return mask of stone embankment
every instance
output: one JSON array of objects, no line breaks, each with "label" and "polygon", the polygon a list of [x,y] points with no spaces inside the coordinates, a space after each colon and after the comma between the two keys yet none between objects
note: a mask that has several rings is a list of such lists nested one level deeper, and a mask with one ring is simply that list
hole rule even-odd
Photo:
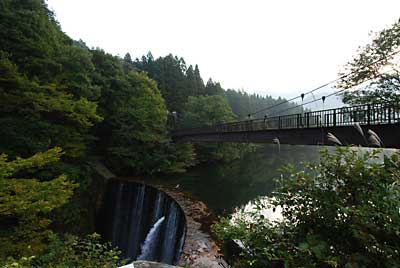
[{"label": "stone embankment", "polygon": [[145,261],[136,261],[132,263],[131,264],[119,267],[120,268],[181,268],[181,267],[169,265],[167,264],[155,262]]},{"label": "stone embankment", "polygon": [[191,198],[181,192],[165,188],[159,185],[154,186],[164,191],[176,200],[185,213],[187,224],[187,229],[186,240],[184,246],[178,265],[185,267],[198,268],[228,268],[229,266],[224,260],[220,253],[220,249],[208,232],[210,213],[206,205],[202,202]]}]

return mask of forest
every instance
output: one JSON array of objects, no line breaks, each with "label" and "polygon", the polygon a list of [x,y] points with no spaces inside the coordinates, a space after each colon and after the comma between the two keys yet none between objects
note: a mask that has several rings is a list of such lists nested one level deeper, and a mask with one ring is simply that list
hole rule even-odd
[{"label": "forest", "polygon": [[[133,60],[128,52],[123,58],[114,56],[99,48],[90,48],[81,40],[73,40],[64,33],[53,12],[49,10],[44,0],[20,1],[6,0],[0,2],[0,137],[0,227],[0,264],[7,266],[19,261],[42,267],[57,267],[49,263],[66,254],[75,255],[65,267],[82,266],[84,248],[97,244],[99,238],[95,236],[84,237],[93,231],[91,224],[91,192],[93,171],[91,163],[101,161],[118,174],[146,177],[161,173],[183,172],[189,167],[203,161],[229,161],[240,156],[241,152],[249,147],[230,144],[214,144],[208,145],[170,142],[169,131],[176,127],[190,127],[244,119],[255,110],[282,101],[234,90],[226,90],[217,82],[210,78],[205,84],[198,66],[187,66],[183,58],[171,55],[154,59],[150,52],[145,56]],[[102,245],[87,258],[99,258],[90,265],[116,262],[114,249]]]}]

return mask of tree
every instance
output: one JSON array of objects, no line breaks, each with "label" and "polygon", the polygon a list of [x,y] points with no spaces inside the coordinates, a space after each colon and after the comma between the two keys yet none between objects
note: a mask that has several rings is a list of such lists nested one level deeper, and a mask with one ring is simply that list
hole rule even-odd
[{"label": "tree", "polygon": [[355,89],[352,91],[346,91],[343,95],[343,101],[350,104],[373,103],[382,103],[400,100],[400,67],[399,63],[400,55],[400,19],[390,27],[381,31],[376,33],[371,43],[362,48],[349,64],[345,66],[346,73],[351,73],[351,75],[345,77],[338,82],[337,87],[344,89]]},{"label": "tree", "polygon": [[134,70],[135,69],[134,64],[132,60],[131,55],[128,53],[127,52],[122,61],[122,63],[124,72],[127,73]]},{"label": "tree", "polygon": [[[61,260],[63,254],[79,259],[56,266],[36,264],[32,267],[92,267],[103,266],[98,240],[89,245],[95,252],[85,249],[80,256],[78,247],[68,251],[69,241],[64,236],[67,232],[82,233],[91,228],[80,229],[82,222],[90,221],[88,214],[93,211],[91,206],[91,168],[86,162],[98,152],[117,170],[128,171],[132,174],[148,175],[157,172],[181,172],[192,163],[194,155],[191,145],[183,144],[175,145],[169,141],[166,129],[167,112],[164,101],[155,82],[144,73],[137,72],[129,54],[123,59],[110,55],[99,49],[90,50],[82,40],[74,41],[63,33],[53,14],[47,7],[45,0],[5,0],[0,3],[0,172],[0,266],[3,266],[3,257],[9,256],[29,262],[31,253],[41,255],[48,249],[46,258],[54,257],[52,246],[47,247],[52,235],[49,219],[54,219],[51,229],[61,231],[57,236],[68,249],[56,257]],[[172,80],[177,81],[177,92],[183,92],[180,78],[186,72],[185,61],[171,55],[167,60],[171,67]],[[152,67],[154,60],[149,52],[145,63]],[[56,163],[61,154],[60,147],[64,149],[64,158]],[[73,238],[71,244],[80,244],[83,240]],[[96,256],[84,262],[92,253]],[[109,262],[103,267],[110,267],[113,262]],[[178,99],[185,98],[181,93]]]},{"label": "tree", "polygon": [[[43,181],[37,178],[38,172],[46,166],[57,162],[62,154],[61,149],[56,147],[43,153],[38,153],[31,157],[27,158],[18,158],[9,162],[6,154],[0,154],[0,219],[2,223],[8,222],[9,224],[2,224],[2,230],[0,234],[0,256],[4,258],[8,256],[30,256],[42,251],[46,248],[46,242],[51,234],[49,227],[50,221],[48,217],[51,211],[64,205],[72,195],[77,185],[67,180],[66,175],[60,175],[52,179]],[[18,177],[25,173],[24,178]],[[15,220],[16,225],[12,224]]]},{"label": "tree", "polygon": [[97,113],[97,106],[94,101],[98,99],[100,93],[98,87],[92,86],[91,75],[94,69],[89,51],[83,42],[75,42],[62,32],[59,25],[43,0],[21,1],[4,0],[0,6],[0,37],[2,41],[0,48],[0,72],[1,76],[0,85],[1,116],[0,121],[3,127],[0,134],[6,138],[0,145],[0,152],[6,152],[12,157],[16,155],[25,156],[31,155],[39,151],[44,151],[55,146],[61,146],[69,157],[64,160],[83,157],[87,153],[87,149],[93,139],[88,133],[89,128],[102,119]]},{"label": "tree", "polygon": [[99,267],[108,268],[114,268],[124,264],[124,262],[119,260],[120,253],[117,249],[112,247],[111,243],[103,243],[100,238],[100,235],[95,233],[81,238],[75,236],[69,235],[62,239],[55,235],[50,236],[48,249],[42,256],[33,256],[17,258],[10,257],[4,262],[0,261],[0,265],[4,268],[71,268],[80,267],[95,268]]},{"label": "tree", "polygon": [[23,156],[30,155],[38,151],[46,150],[53,146],[63,146],[68,156],[73,157],[78,157],[85,153],[87,140],[89,139],[87,130],[102,119],[96,112],[97,106],[94,102],[90,102],[84,97],[76,98],[71,94],[63,90],[63,87],[55,84],[40,84],[27,78],[24,74],[20,73],[18,67],[10,61],[8,53],[0,50],[0,71],[1,75],[0,84],[0,108],[1,114],[0,121],[4,127],[0,131],[5,140],[0,145],[0,151],[7,152],[13,156],[17,154]]},{"label": "tree", "polygon": [[[191,128],[209,126],[227,122],[234,121],[236,118],[224,96],[218,95],[213,96],[205,96],[189,97],[188,101],[185,105],[181,126],[185,128]],[[195,143],[195,151],[199,161],[201,162],[215,160],[231,161],[235,159],[240,158],[243,153],[252,148],[245,144],[225,143]]]},{"label": "tree", "polygon": [[183,58],[179,58],[170,54],[164,57],[159,57],[158,59],[154,60],[150,52],[147,56],[143,56],[141,61],[137,60],[135,63],[135,67],[140,70],[145,71],[149,77],[155,80],[162,95],[165,100],[168,111],[182,112],[184,104],[189,96],[196,96],[204,94],[204,85],[200,75],[199,69],[197,65],[193,71],[193,66],[186,67],[186,64]]},{"label": "tree", "polygon": [[[383,163],[378,161],[378,151],[361,153],[349,148],[337,148],[336,153],[330,154],[325,149],[321,154],[322,158],[319,163],[307,163],[299,171],[290,165],[283,169],[285,176],[278,180],[279,185],[269,203],[257,202],[255,211],[234,220],[224,219],[215,227],[221,238],[236,239],[243,243],[243,262],[254,267],[270,267],[279,262],[288,267],[397,267],[400,262],[399,248],[400,242],[400,215],[398,209],[400,205],[400,161],[398,153],[385,158]],[[271,207],[275,209],[279,206],[282,210],[283,220],[275,224],[264,217],[262,211]]]},{"label": "tree", "polygon": [[196,64],[195,66],[194,75],[196,83],[196,87],[198,94],[199,95],[200,95],[204,94],[204,90],[205,88],[204,82],[200,74],[200,71],[198,65]]},{"label": "tree", "polygon": [[[149,175],[159,172],[183,171],[186,166],[191,164],[194,156],[184,159],[176,155],[183,151],[168,141],[166,125],[167,119],[167,112],[164,100],[160,93],[154,80],[152,80],[143,72],[132,71],[125,73],[122,68],[119,59],[100,50],[93,50],[92,54],[96,72],[94,82],[103,90],[99,105],[99,110],[105,120],[96,126],[94,131],[99,138],[97,148],[99,154],[105,155],[108,165],[121,174]],[[191,155],[189,150],[186,155]]]},{"label": "tree", "polygon": [[187,89],[190,93],[189,92],[190,96],[194,96],[198,95],[198,92],[196,80],[194,72],[193,67],[191,64],[186,71],[187,83]]},{"label": "tree", "polygon": [[210,78],[207,82],[206,86],[205,87],[205,94],[208,95],[221,95],[225,92],[224,91],[221,86],[219,82],[215,82]]},{"label": "tree", "polygon": [[0,29],[1,49],[10,53],[12,61],[19,66],[21,72],[25,73],[30,78],[35,78],[42,82],[51,82],[56,74],[60,73],[62,68],[61,64],[56,59],[63,47],[72,41],[60,30],[59,24],[55,23],[54,14],[48,10],[47,6],[43,0],[22,1],[4,0],[0,6]]},{"label": "tree", "polygon": [[182,122],[183,127],[191,128],[205,126],[209,126],[231,121],[235,120],[235,116],[232,111],[225,97],[218,95],[214,96],[205,96],[189,97],[187,102],[185,106]]},{"label": "tree", "polygon": [[150,80],[144,73],[128,73],[126,80],[119,81],[122,83],[119,89],[112,95],[113,99],[111,103],[113,112],[106,117],[105,123],[112,128],[109,144],[107,151],[111,161],[116,165],[119,163],[120,168],[128,168],[133,172],[140,174],[152,173],[159,168],[157,160],[159,156],[157,154],[159,147],[166,142],[166,125],[167,113],[165,105],[160,93],[154,81]]}]

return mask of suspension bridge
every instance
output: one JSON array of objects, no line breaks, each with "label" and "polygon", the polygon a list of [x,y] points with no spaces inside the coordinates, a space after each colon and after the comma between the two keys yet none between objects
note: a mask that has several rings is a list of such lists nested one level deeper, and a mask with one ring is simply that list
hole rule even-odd
[{"label": "suspension bridge", "polygon": [[392,102],[390,103],[376,103],[316,111],[285,115],[278,116],[261,119],[246,120],[196,128],[175,130],[171,133],[173,140],[178,141],[226,142],[255,143],[275,143],[297,145],[359,145],[369,147],[400,148],[400,106],[399,102]]},{"label": "suspension bridge", "polygon": [[[230,142],[257,143],[275,143],[297,145],[357,145],[371,147],[400,148],[400,103],[397,101],[381,103],[374,103],[308,112],[275,116],[262,119],[250,119],[255,114],[267,111],[300,98],[303,103],[279,112],[281,114],[289,110],[319,101],[325,102],[326,98],[336,96],[349,89],[346,87],[330,94],[304,103],[304,97],[332,84],[355,75],[359,75],[359,72],[386,62],[391,58],[400,53],[400,49],[384,57],[380,58],[360,68],[317,87],[309,91],[292,98],[249,114],[249,119],[246,120],[188,129],[180,129],[172,131],[171,136],[176,141]],[[378,78],[374,76],[362,82]]]}]

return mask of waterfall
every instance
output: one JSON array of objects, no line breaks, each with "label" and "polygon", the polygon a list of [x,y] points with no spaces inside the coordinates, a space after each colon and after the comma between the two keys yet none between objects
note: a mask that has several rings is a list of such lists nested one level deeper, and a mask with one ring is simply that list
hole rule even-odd
[{"label": "waterfall", "polygon": [[115,243],[116,243],[117,239],[117,231],[120,227],[121,223],[120,219],[121,209],[121,203],[123,188],[124,184],[122,182],[117,188],[116,198],[115,202],[116,204],[116,208],[113,214],[114,219],[118,219],[113,221],[113,227],[112,229],[113,231],[112,238],[112,242]]},{"label": "waterfall", "polygon": [[142,252],[138,258],[136,259],[139,260],[147,260],[151,261],[154,259],[153,254],[155,250],[156,245],[158,241],[157,238],[158,238],[159,230],[160,227],[165,218],[166,217],[161,217],[154,225],[151,229],[146,237],[145,241],[143,244],[142,248]]},{"label": "waterfall", "polygon": [[129,260],[143,259],[173,264],[177,262],[184,243],[186,230],[186,220],[183,212],[175,200],[165,193],[153,187],[130,181],[114,179],[109,181],[107,185],[107,189],[103,199],[102,206],[97,217],[96,224],[96,229],[106,241],[110,241],[115,246],[121,250],[121,256]]},{"label": "waterfall", "polygon": [[[126,222],[130,223],[125,225],[128,227],[129,232],[124,232],[125,240],[127,244],[127,256],[137,256],[140,252],[140,246],[142,239],[142,234],[145,229],[145,227],[142,222],[145,215],[143,214],[145,209],[145,185],[141,185],[133,189],[134,190],[132,195],[133,199],[131,203],[132,204],[130,208],[131,214],[130,219]],[[128,233],[128,236],[125,234]]]},{"label": "waterfall", "polygon": [[182,231],[182,235],[177,246],[177,250],[175,255],[174,260],[178,261],[181,254],[184,244],[186,237],[186,226],[184,226]]},{"label": "waterfall", "polygon": [[166,230],[162,245],[162,250],[161,261],[165,263],[173,263],[174,258],[174,254],[176,247],[176,238],[178,226],[177,222],[178,218],[178,214],[177,205],[173,203],[171,203],[168,213],[165,230],[166,228]]},{"label": "waterfall", "polygon": [[155,203],[155,208],[153,213],[153,217],[152,221],[155,222],[162,216],[163,210],[164,209],[163,205],[164,197],[164,193],[162,192],[158,192],[157,195]]}]

